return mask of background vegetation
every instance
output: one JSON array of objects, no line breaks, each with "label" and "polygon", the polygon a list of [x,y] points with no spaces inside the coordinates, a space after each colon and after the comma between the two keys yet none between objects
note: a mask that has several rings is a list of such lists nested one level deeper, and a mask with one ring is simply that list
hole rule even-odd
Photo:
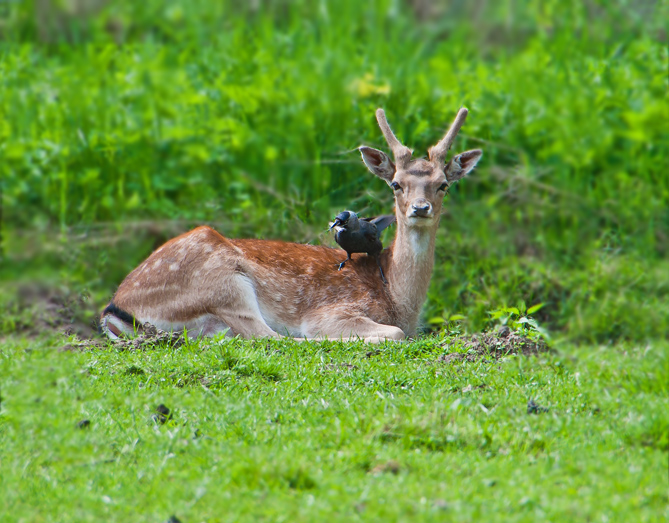
[{"label": "background vegetation", "polygon": [[[391,211],[392,197],[384,183],[369,176],[353,149],[362,143],[385,147],[372,113],[383,105],[398,135],[419,153],[439,139],[459,106],[466,105],[472,112],[456,148],[482,147],[486,155],[479,169],[450,195],[438,242],[438,260],[425,319],[463,315],[466,327],[476,331],[488,324],[490,309],[545,302],[539,316],[547,326],[573,340],[607,342],[623,339],[640,340],[665,334],[669,300],[669,218],[667,54],[661,8],[654,2],[445,2],[256,2],[240,8],[235,2],[178,1],[114,2],[72,0],[62,3],[0,4],[3,41],[0,63],[0,167],[3,185],[5,266],[44,276],[46,268],[69,288],[92,295],[97,306],[108,299],[124,275],[163,240],[198,223],[212,223],[224,234],[331,243],[324,230],[334,212],[346,207],[370,213]],[[2,279],[16,280],[18,274],[9,268]]]},{"label": "background vegetation", "polygon": [[[668,517],[669,367],[665,338],[669,323],[669,132],[666,7],[654,0],[566,0],[524,1],[400,0],[359,1],[25,0],[0,5],[0,521],[161,521],[174,512],[185,521],[262,520],[538,520],[655,521]],[[333,244],[325,228],[335,213],[347,207],[368,214],[392,211],[392,192],[365,169],[355,148],[362,143],[386,149],[373,112],[383,106],[397,135],[420,155],[439,139],[462,104],[472,111],[454,149],[483,148],[480,167],[449,194],[437,243],[437,261],[425,311],[425,327],[433,334],[375,351],[358,344],[219,341],[152,347],[135,354],[114,348],[64,352],[62,330],[92,336],[95,318],[124,276],[164,240],[205,222],[226,235]],[[557,352],[530,357],[447,359],[444,353],[468,351],[457,334],[491,329],[502,321],[516,330],[547,331]],[[162,402],[174,413],[168,421],[155,416]],[[528,398],[550,409],[527,414]]]}]

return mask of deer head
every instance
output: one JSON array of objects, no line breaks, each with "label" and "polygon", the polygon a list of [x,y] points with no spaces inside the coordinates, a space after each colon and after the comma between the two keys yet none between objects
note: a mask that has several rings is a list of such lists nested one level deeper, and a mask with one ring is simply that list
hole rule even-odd
[{"label": "deer head", "polygon": [[382,108],[376,111],[377,120],[394,157],[394,162],[382,151],[364,146],[359,148],[365,164],[372,173],[385,180],[394,192],[395,196],[398,225],[412,228],[417,227],[434,226],[438,223],[444,197],[451,185],[461,179],[473,169],[483,154],[479,149],[472,150],[456,155],[445,165],[445,158],[466,118],[468,112],[467,108],[461,108],[449,130],[441,141],[428,150],[428,158],[412,159],[412,150],[402,145],[390,128]]}]

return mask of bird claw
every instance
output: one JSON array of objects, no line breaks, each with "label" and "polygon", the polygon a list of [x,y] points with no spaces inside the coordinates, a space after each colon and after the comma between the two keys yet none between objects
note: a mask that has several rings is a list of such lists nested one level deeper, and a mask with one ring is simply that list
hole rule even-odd
[{"label": "bird claw", "polygon": [[338,264],[338,271],[341,271],[342,269],[345,265],[346,261],[344,261]]}]

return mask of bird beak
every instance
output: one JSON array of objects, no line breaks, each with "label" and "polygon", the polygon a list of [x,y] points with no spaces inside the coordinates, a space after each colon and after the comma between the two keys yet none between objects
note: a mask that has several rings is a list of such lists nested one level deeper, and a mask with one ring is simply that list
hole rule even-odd
[{"label": "bird beak", "polygon": [[332,222],[331,222],[329,230],[331,230],[335,227],[341,224],[341,221],[338,219],[336,219]]}]

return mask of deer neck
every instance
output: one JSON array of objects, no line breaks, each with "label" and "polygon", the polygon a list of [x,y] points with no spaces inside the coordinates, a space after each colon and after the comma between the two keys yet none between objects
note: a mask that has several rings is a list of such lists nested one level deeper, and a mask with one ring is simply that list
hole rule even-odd
[{"label": "deer neck", "polygon": [[420,312],[426,297],[434,265],[435,242],[438,223],[429,227],[409,227],[399,222],[395,239],[390,248],[391,254],[390,264],[388,272],[389,290],[394,301],[400,318],[400,328],[409,336],[414,335],[417,329]]}]

